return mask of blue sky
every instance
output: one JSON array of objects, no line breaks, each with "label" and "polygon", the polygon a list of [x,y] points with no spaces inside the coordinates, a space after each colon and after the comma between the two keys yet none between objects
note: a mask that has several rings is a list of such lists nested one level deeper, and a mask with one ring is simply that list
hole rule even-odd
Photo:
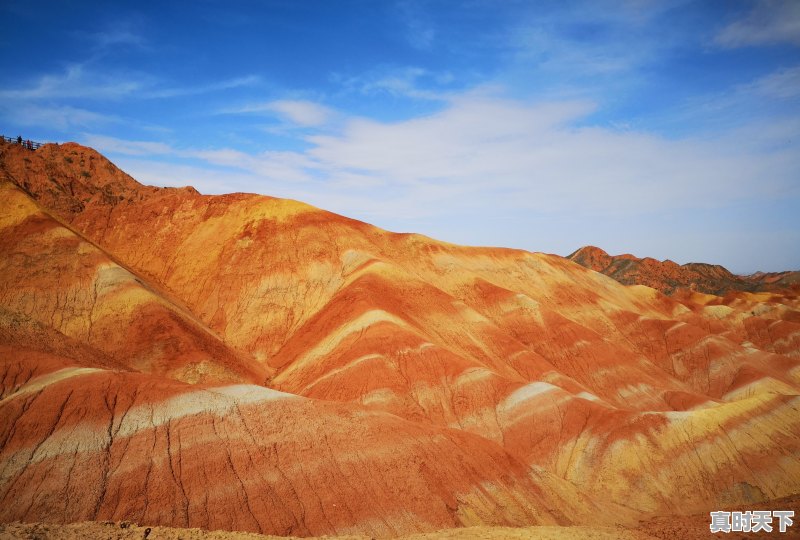
[{"label": "blue sky", "polygon": [[723,264],[734,271],[800,269],[800,2],[771,0],[463,1],[403,1],[103,2],[72,1],[24,3],[1,0],[0,5],[0,133],[45,141],[76,141],[97,148],[139,181],[159,185],[193,185],[205,194],[244,191],[297,199],[392,230],[416,232],[461,244],[506,246],[565,255],[583,245],[594,244],[614,253]]}]

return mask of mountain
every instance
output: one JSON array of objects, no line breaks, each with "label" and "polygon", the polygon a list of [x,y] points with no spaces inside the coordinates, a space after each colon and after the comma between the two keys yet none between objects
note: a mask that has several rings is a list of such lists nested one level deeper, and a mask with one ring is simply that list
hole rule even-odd
[{"label": "mountain", "polygon": [[702,263],[691,263],[680,265],[670,260],[660,261],[649,257],[639,258],[629,254],[612,256],[601,249],[593,246],[584,246],[566,257],[585,267],[604,274],[626,285],[645,285],[656,289],[670,296],[680,289],[686,289],[714,295],[724,295],[731,291],[756,292],[775,291],[800,286],[800,271],[791,271],[772,273],[759,272],[748,276],[735,275],[722,266]]},{"label": "mountain", "polygon": [[693,291],[677,299],[645,286],[627,286],[563,257],[508,249],[461,247],[414,234],[393,233],[295,201],[248,194],[205,196],[190,188],[159,188],[140,185],[95,151],[75,144],[47,145],[33,152],[5,143],[0,148],[0,382],[0,522],[132,520],[142,524],[302,535],[357,533],[385,537],[452,527],[552,525],[634,526],[640,518],[707,511],[729,505],[761,502],[800,493],[800,301],[789,292],[749,293],[725,298]]}]

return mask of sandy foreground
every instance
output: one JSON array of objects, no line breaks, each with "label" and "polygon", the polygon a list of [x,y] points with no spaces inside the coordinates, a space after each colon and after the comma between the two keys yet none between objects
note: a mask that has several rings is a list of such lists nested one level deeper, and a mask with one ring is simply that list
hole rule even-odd
[{"label": "sandy foreground", "polygon": [[[34,524],[23,524],[17,523],[0,525],[0,539],[24,539],[37,540],[41,539],[68,540],[91,538],[114,540],[152,539],[179,540],[285,540],[299,537],[282,537],[249,533],[161,527],[146,527],[124,522],[84,522],[64,525],[38,523]],[[450,539],[481,539],[485,540],[506,539],[539,539],[543,540],[568,539],[607,540],[641,540],[658,538],[642,532],[606,527],[583,527],[536,526],[524,528],[490,527],[475,527],[460,529],[452,529],[400,537],[405,540]],[[337,536],[335,537],[312,537],[342,540],[369,540],[370,536]]]},{"label": "sandy foreground", "polygon": [[[682,516],[669,516],[655,517],[641,522],[637,528],[574,526],[536,526],[521,528],[497,527],[477,527],[449,529],[400,537],[401,540],[469,539],[484,540],[514,540],[529,539],[552,540],[562,539],[571,540],[645,540],[649,539],[672,540],[696,540],[712,538],[731,540],[757,539],[761,538],[800,539],[800,495],[794,495],[780,499],[748,505],[737,505],[724,509],[730,511],[789,509],[795,511],[794,525],[782,535],[776,529],[772,534],[758,533],[747,533],[709,534],[709,514],[701,513]],[[0,524],[0,539],[53,540],[99,539],[116,540],[152,539],[175,540],[284,540],[300,537],[283,537],[252,533],[163,527],[159,526],[150,527],[128,522],[107,522],[86,522],[63,525],[46,523],[20,523]],[[340,540],[371,540],[371,536],[359,535],[312,537]]]},{"label": "sandy foreground", "polygon": [[[708,512],[679,516],[666,516],[654,517],[643,521],[635,528],[575,526],[536,526],[521,528],[497,527],[478,527],[447,529],[426,533],[401,536],[399,540],[471,539],[484,540],[508,539],[513,540],[530,539],[553,540],[562,539],[573,540],[645,540],[649,539],[672,540],[696,540],[712,538],[723,538],[727,540],[743,540],[763,538],[779,538],[783,540],[800,539],[800,495],[793,495],[779,499],[746,505],[737,505],[721,508],[728,511],[767,510],[795,510],[794,525],[782,535],[775,530],[772,534],[761,533],[746,533],[710,534]],[[128,521],[118,522],[105,521],[73,523],[65,525],[48,523],[0,523],[0,540],[13,539],[38,540],[66,540],[89,539],[124,540],[142,539],[185,540],[287,540],[301,538],[264,535],[254,533],[177,528],[139,525]],[[324,538],[339,540],[372,540],[368,535],[344,535],[305,538]]]}]

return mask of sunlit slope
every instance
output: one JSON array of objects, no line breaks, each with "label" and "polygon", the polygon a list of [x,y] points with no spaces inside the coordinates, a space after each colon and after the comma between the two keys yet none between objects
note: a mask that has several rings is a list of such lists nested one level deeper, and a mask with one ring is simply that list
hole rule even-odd
[{"label": "sunlit slope", "polygon": [[243,355],[228,350],[208,329],[86,240],[48,215],[18,188],[2,182],[2,244],[0,334],[3,385],[0,397],[0,520],[55,521],[130,519],[149,523],[270,532],[276,534],[330,534],[354,531],[381,536],[478,524],[512,525],[585,523],[597,512],[613,516],[603,522],[630,521],[631,516],[604,502],[597,505],[567,482],[517,461],[494,442],[461,431],[405,421],[393,415],[346,404],[327,404],[249,384],[225,385],[225,381],[263,380],[264,374]]},{"label": "sunlit slope", "polygon": [[318,402],[252,385],[200,387],[143,374],[85,368],[56,377],[33,378],[0,403],[0,460],[0,520],[63,521],[130,519],[142,523],[304,535],[361,532],[380,536],[477,524],[567,524],[578,518],[587,521],[589,511],[608,512],[609,506],[595,508],[568,483],[519,464],[496,445],[475,435],[408,422],[386,413],[364,411],[346,404]]},{"label": "sunlit slope", "polygon": [[[26,194],[8,182],[0,182],[0,301],[4,318],[23,317],[58,334],[57,341],[65,336],[99,352],[113,362],[112,366],[153,373],[191,382],[207,380],[261,382],[267,377],[267,370],[225,346],[217,335],[190,313],[161,296],[130,271],[116,263],[106,253],[41,210]],[[37,345],[42,350],[49,345],[50,338],[46,337]],[[20,331],[8,335],[19,337]]]},{"label": "sunlit slope", "polygon": [[[800,491],[797,396],[800,391],[800,313],[796,299],[777,292],[766,298],[748,293],[723,298],[699,293],[668,297],[647,286],[628,286],[560,257],[506,249],[461,247],[412,234],[395,234],[297,202],[252,195],[203,196],[190,189],[162,189],[140,186],[114,169],[99,155],[74,144],[24,154],[30,164],[4,153],[14,180],[35,198],[50,209],[125,266],[180,305],[232,349],[271,374],[268,385],[279,390],[401,419],[428,435],[452,428],[501,451],[522,468],[509,473],[518,480],[523,469],[539,475],[534,485],[583,506],[589,503],[578,492],[589,493],[593,501],[613,501],[644,512],[692,511],[779,497]],[[66,157],[96,164],[89,178],[68,167]],[[42,174],[52,161],[61,175],[51,190]],[[408,492],[405,487],[393,495],[397,508],[406,508]]]}]

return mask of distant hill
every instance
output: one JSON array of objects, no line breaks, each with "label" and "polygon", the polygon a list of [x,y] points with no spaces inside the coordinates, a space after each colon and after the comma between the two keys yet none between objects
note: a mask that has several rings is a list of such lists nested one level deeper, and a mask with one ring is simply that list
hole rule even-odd
[{"label": "distant hill", "polygon": [[800,284],[800,271],[790,271],[774,273],[761,272],[747,276],[733,274],[722,266],[702,263],[691,263],[680,265],[670,260],[660,261],[649,257],[639,258],[629,254],[611,256],[600,248],[592,246],[584,246],[566,257],[578,263],[578,264],[609,276],[626,285],[645,285],[670,295],[683,288],[714,295],[723,295],[730,291],[758,292],[775,291]]}]

